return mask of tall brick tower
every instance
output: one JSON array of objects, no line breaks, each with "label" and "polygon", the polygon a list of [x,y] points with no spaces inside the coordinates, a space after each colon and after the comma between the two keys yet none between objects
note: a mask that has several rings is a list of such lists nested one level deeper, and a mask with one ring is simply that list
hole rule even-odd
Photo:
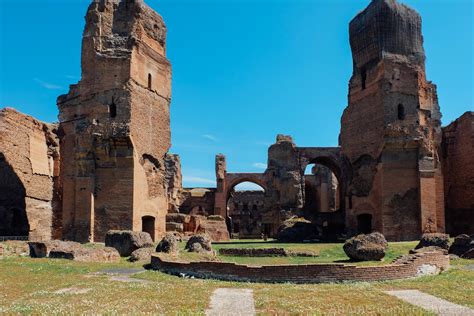
[{"label": "tall brick tower", "polygon": [[441,139],[440,114],[435,85],[426,80],[421,18],[416,11],[394,0],[373,0],[367,8],[356,16],[350,23],[350,41],[353,58],[353,74],[349,84],[349,104],[344,112],[341,123],[340,144],[344,153],[351,161],[353,168],[353,179],[349,192],[349,200],[346,220],[350,232],[381,231],[388,239],[397,240],[418,239],[423,232],[444,231],[444,215],[442,177],[438,154]]},{"label": "tall brick tower", "polygon": [[88,8],[82,46],[82,78],[77,85],[71,85],[69,93],[58,98],[61,139],[61,178],[63,190],[63,238],[80,241],[103,241],[106,232],[110,229],[124,229],[149,232],[152,236],[165,231],[165,215],[167,211],[167,189],[164,160],[170,145],[170,128],[171,66],[165,55],[166,28],[162,18],[141,0],[94,0]]}]

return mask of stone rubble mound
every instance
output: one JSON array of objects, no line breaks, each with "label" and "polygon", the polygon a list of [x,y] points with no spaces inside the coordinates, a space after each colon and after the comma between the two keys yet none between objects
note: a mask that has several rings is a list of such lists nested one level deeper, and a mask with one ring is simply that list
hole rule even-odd
[{"label": "stone rubble mound", "polygon": [[428,252],[440,252],[447,255],[448,253],[449,252],[445,249],[440,247],[434,246],[427,246],[429,247],[424,247],[416,249],[413,249],[408,252],[411,254],[423,253]]},{"label": "stone rubble mound", "polygon": [[118,250],[118,251],[122,257],[126,257],[131,256],[132,252],[140,248],[146,248],[155,246],[149,233],[144,232],[140,232],[121,230],[111,230],[107,232],[105,239],[105,245],[108,247],[112,247]]},{"label": "stone rubble mound", "polygon": [[426,247],[434,246],[447,250],[449,249],[449,235],[441,233],[427,233],[423,234],[418,244],[414,249],[418,249]]},{"label": "stone rubble mound", "polygon": [[29,242],[30,254],[31,258],[46,258],[67,259],[82,262],[117,262],[120,260],[120,256],[117,250],[111,247],[103,247],[95,248],[87,247],[80,243],[68,241],[52,240],[53,241],[39,242]]},{"label": "stone rubble mound", "polygon": [[190,252],[212,252],[212,245],[210,236],[209,236],[205,234],[198,234],[200,235],[195,235],[191,237],[190,238],[187,242],[185,248],[187,250]]},{"label": "stone rubble mound", "polygon": [[362,234],[349,239],[345,243],[343,247],[344,251],[348,257],[352,260],[357,261],[378,261],[384,258],[386,250],[388,249],[388,244],[384,236],[381,233],[376,232],[366,235]]},{"label": "stone rubble mound", "polygon": [[167,233],[162,239],[159,243],[156,248],[156,252],[170,253],[174,253],[178,252],[178,242],[176,237],[171,233]]},{"label": "stone rubble mound", "polygon": [[474,236],[470,236],[466,234],[462,234],[457,236],[452,244],[449,248],[449,254],[453,254],[462,258],[469,259],[474,259]]},{"label": "stone rubble mound", "polygon": [[151,260],[151,256],[154,252],[155,249],[152,247],[149,247],[145,248],[140,248],[134,251],[133,251],[128,260],[131,262],[150,262]]}]

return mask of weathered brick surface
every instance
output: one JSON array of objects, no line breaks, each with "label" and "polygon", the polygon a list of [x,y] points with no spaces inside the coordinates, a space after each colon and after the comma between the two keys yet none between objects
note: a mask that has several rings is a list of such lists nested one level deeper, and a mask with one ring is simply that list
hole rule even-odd
[{"label": "weathered brick surface", "polygon": [[50,240],[56,233],[53,228],[56,223],[56,216],[60,211],[58,187],[58,178],[59,152],[55,126],[41,122],[27,115],[20,113],[13,109],[5,108],[0,111],[0,236],[29,236],[30,240]]},{"label": "weathered brick surface", "polygon": [[443,157],[444,189],[446,193],[445,204],[446,202],[446,227],[449,234],[455,235],[465,233],[470,234],[474,234],[474,112],[466,112],[459,118],[443,129]]},{"label": "weathered brick surface", "polygon": [[145,230],[154,238],[165,232],[165,214],[178,197],[177,192],[180,182],[180,170],[178,157],[166,155],[170,145],[171,66],[165,55],[166,45],[166,28],[162,18],[142,1],[101,1],[92,1],[88,9],[82,44],[82,77],[79,83],[71,86],[69,93],[58,98],[61,138],[61,150],[64,159],[61,168],[64,198],[63,211],[63,230],[65,238],[80,241],[103,241],[108,230],[118,229],[139,231]]},{"label": "weathered brick surface", "polygon": [[405,256],[388,265],[380,266],[361,266],[338,264],[281,265],[261,266],[250,266],[231,263],[213,262],[179,262],[169,261],[157,255],[152,255],[151,264],[153,269],[163,271],[172,274],[184,274],[202,278],[212,278],[229,281],[272,282],[315,283],[350,281],[375,281],[401,279],[419,276],[419,268],[423,265],[429,265],[436,266],[438,272],[449,268],[449,257],[439,252],[428,252],[424,253]]},{"label": "weathered brick surface", "polygon": [[346,211],[347,227],[350,233],[360,232],[360,223],[362,216],[371,216],[371,229],[382,232],[388,240],[415,240],[424,232],[444,231],[443,206],[442,198],[436,198],[443,190],[438,152],[441,141],[440,114],[435,85],[425,79],[425,59],[421,29],[421,18],[416,11],[396,1],[378,0],[371,2],[367,8],[356,16],[350,23],[350,40],[354,62],[353,74],[349,86],[349,104],[342,116],[341,123],[340,144],[343,152],[351,161],[353,168],[353,178],[348,192],[351,200],[351,207]]}]

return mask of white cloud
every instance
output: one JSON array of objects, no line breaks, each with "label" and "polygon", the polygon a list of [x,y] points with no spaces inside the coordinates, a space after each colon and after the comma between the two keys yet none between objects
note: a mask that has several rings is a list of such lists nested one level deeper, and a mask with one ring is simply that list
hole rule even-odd
[{"label": "white cloud", "polygon": [[253,162],[252,166],[259,169],[267,169],[267,164],[258,162],[254,163]]},{"label": "white cloud", "polygon": [[244,182],[234,187],[235,192],[236,191],[263,191],[263,188],[260,186],[252,182]]},{"label": "white cloud", "polygon": [[199,177],[191,176],[183,176],[183,182],[187,183],[187,185],[186,186],[190,184],[195,185],[216,185],[216,181],[211,179]]},{"label": "white cloud", "polygon": [[36,78],[34,80],[42,86],[47,89],[52,90],[59,90],[64,88],[61,86],[46,82]]},{"label": "white cloud", "polygon": [[212,141],[215,142],[219,141],[218,140],[216,137],[210,134],[205,134],[203,135],[202,136],[202,137]]}]

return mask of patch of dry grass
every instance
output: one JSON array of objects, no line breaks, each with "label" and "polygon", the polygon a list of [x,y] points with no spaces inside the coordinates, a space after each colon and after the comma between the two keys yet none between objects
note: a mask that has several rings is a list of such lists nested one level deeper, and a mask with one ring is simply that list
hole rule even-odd
[{"label": "patch of dry grass", "polygon": [[[0,314],[142,314],[146,313],[161,314],[203,314],[209,303],[210,296],[215,289],[225,287],[253,288],[256,307],[259,314],[278,314],[385,315],[430,315],[428,313],[383,293],[386,289],[417,289],[462,305],[473,307],[472,298],[474,294],[474,272],[465,268],[474,263],[466,260],[455,260],[452,269],[438,276],[432,276],[409,280],[371,283],[315,284],[302,285],[224,282],[211,280],[185,279],[155,271],[148,271],[133,276],[150,281],[146,283],[126,283],[111,280],[109,276],[95,273],[103,269],[141,267],[136,263],[130,263],[124,260],[115,264],[95,264],[56,259],[38,259],[13,257],[0,260]],[[398,242],[392,249],[400,251],[408,246]],[[54,292],[68,288],[75,288],[72,292],[59,294]],[[82,289],[90,289],[87,293]],[[330,244],[319,244],[325,246]]]}]

